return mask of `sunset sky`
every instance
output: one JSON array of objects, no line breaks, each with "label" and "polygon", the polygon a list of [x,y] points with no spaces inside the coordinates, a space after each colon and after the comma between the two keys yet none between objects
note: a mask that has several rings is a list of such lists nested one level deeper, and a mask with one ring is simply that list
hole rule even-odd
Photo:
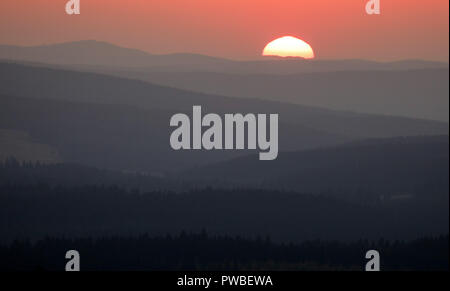
[{"label": "sunset sky", "polygon": [[449,61],[449,0],[381,0],[381,16],[370,16],[365,13],[366,0],[202,0],[81,0],[81,15],[71,16],[65,14],[65,0],[0,0],[0,44],[35,45],[90,39],[105,41],[154,53],[165,53],[186,52],[238,59],[258,59],[267,43],[280,36],[292,35],[307,41],[313,48],[317,58],[332,59],[359,58],[377,60],[420,59]]}]

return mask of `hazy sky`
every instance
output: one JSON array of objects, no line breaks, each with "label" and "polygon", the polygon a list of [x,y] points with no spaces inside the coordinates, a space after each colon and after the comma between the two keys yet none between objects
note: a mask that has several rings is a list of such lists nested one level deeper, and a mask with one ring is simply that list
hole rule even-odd
[{"label": "hazy sky", "polygon": [[326,59],[361,58],[379,60],[392,60],[412,58],[447,61],[449,57],[449,0],[381,0],[381,16],[370,16],[365,13],[366,0],[146,0],[81,0],[81,15],[73,16],[66,15],[64,7],[67,0],[0,0],[0,44],[35,45],[89,39],[93,39],[110,42],[123,46],[137,48],[153,53],[189,52],[240,59],[258,58],[266,43],[280,36],[292,35],[311,43],[317,58]]}]

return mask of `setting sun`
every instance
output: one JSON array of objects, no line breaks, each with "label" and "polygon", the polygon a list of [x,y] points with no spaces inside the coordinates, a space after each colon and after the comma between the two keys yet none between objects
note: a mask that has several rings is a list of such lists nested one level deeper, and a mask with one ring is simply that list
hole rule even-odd
[{"label": "setting sun", "polygon": [[299,57],[307,59],[313,59],[315,56],[312,48],[309,44],[302,40],[295,37],[289,36],[285,36],[272,41],[266,45],[263,51],[262,55],[265,56],[295,57]]}]

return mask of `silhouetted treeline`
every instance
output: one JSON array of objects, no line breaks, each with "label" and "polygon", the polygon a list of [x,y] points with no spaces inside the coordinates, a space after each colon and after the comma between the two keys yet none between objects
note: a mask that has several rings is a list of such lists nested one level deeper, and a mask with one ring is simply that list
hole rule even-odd
[{"label": "silhouetted treeline", "polygon": [[107,237],[96,239],[89,238],[79,239],[67,239],[47,238],[34,243],[25,240],[16,241],[9,245],[0,247],[0,270],[63,270],[66,262],[65,253],[69,250],[77,250],[80,254],[81,270],[343,270],[363,270],[366,263],[365,252],[374,249],[380,252],[382,270],[449,270],[449,236],[418,239],[410,242],[381,240],[374,242],[363,240],[350,243],[343,243],[331,241],[308,241],[296,244],[274,244],[267,238],[245,239],[241,237],[217,236],[208,236],[205,230],[197,234],[188,234],[184,232],[174,237],[169,235],[152,237],[148,235],[133,237]]},{"label": "silhouetted treeline", "polygon": [[436,203],[418,198],[390,200],[377,205],[360,205],[331,197],[282,191],[239,189],[232,190],[202,189],[178,193],[172,192],[152,192],[128,191],[116,186],[85,186],[73,187],[51,186],[45,184],[31,185],[10,185],[0,185],[0,241],[11,241],[16,238],[25,237],[37,240],[46,236],[64,235],[68,237],[87,236],[100,237],[106,235],[133,235],[141,233],[159,234],[178,233],[183,230],[190,231],[199,231],[204,228],[215,234],[241,235],[245,236],[270,235],[274,241],[300,241],[317,239],[334,240],[357,240],[361,238],[376,239],[383,237],[387,239],[413,239],[421,236],[447,234],[449,229],[448,210],[448,203]]}]

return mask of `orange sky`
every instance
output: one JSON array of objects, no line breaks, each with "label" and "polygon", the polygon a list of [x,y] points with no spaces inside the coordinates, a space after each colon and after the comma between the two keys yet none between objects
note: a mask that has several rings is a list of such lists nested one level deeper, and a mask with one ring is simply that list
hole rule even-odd
[{"label": "orange sky", "polygon": [[88,39],[102,40],[155,53],[191,52],[240,59],[251,59],[258,58],[265,44],[279,36],[292,35],[301,38],[311,44],[318,58],[327,59],[360,58],[378,60],[392,60],[412,58],[447,61],[449,57],[449,0],[381,0],[382,12],[380,16],[365,15],[366,0],[161,0],[81,0],[81,16],[67,16],[64,7],[67,0],[0,0],[0,44],[32,45]]}]

